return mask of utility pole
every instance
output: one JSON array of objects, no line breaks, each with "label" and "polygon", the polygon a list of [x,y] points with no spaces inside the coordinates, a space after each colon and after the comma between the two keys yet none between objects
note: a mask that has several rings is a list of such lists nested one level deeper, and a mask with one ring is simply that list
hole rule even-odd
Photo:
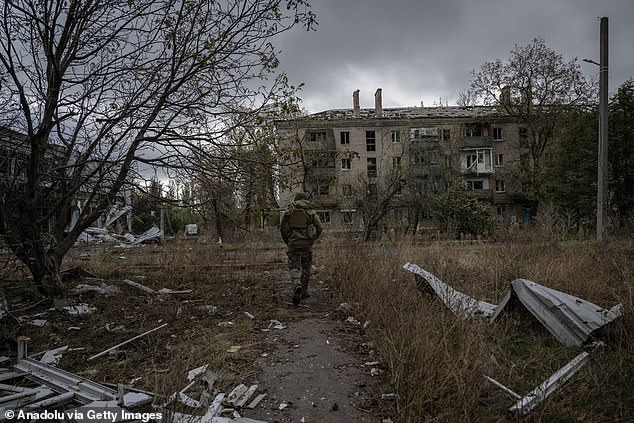
[{"label": "utility pole", "polygon": [[607,184],[608,174],[608,17],[602,17],[600,21],[600,61],[599,65],[600,69],[599,75],[600,79],[599,102],[599,120],[598,161],[597,205],[597,241],[602,242],[606,241],[607,201],[608,188]]}]

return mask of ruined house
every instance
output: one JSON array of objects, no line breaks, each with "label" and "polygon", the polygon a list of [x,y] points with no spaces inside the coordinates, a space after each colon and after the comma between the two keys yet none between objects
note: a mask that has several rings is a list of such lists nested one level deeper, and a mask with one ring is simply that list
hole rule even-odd
[{"label": "ruined house", "polygon": [[[30,147],[26,135],[6,127],[0,126],[0,192],[20,191],[26,180],[30,157]],[[130,232],[131,220],[129,213],[131,209],[131,190],[127,188],[121,190],[117,195],[110,209],[102,214],[94,225],[100,228],[111,225],[124,229]],[[43,170],[41,184],[45,186],[52,186],[53,178],[59,178],[54,169],[63,169],[67,167],[72,167],[73,156],[67,158],[67,150],[62,146],[51,143],[46,154],[46,166]],[[65,231],[71,230],[78,220],[80,215],[85,208],[90,209],[94,207],[98,198],[92,195],[93,187],[87,182],[74,193],[68,219],[69,223]],[[52,201],[42,201],[40,215],[53,214],[48,212],[57,205]],[[52,217],[48,221],[46,230],[51,231],[55,223]]]},{"label": "ruined house", "polygon": [[527,131],[516,119],[494,107],[481,106],[463,107],[457,106],[382,108],[382,90],[377,89],[374,108],[360,108],[358,89],[353,94],[353,107],[349,109],[334,109],[296,118],[281,120],[276,123],[276,129],[286,152],[282,179],[281,204],[287,204],[292,198],[292,193],[302,189],[308,192],[322,220],[334,230],[361,229],[362,217],[357,209],[360,195],[376,193],[387,186],[386,180],[396,179],[401,186],[393,187],[392,194],[396,196],[410,194],[424,198],[441,191],[450,175],[460,175],[479,199],[490,205],[490,212],[508,225],[520,221],[525,205],[514,195],[509,170],[519,167],[523,154],[523,142]]}]

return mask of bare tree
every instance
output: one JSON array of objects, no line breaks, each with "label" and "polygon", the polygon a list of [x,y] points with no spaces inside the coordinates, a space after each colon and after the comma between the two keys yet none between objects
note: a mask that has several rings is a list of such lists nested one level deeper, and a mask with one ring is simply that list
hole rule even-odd
[{"label": "bare tree", "polygon": [[[10,98],[7,110],[19,109],[19,115],[13,128],[25,135],[19,142],[29,155],[23,176],[0,182],[0,232],[17,256],[31,271],[36,286],[41,292],[52,293],[61,290],[59,271],[62,260],[80,233],[94,222],[113,200],[120,189],[134,180],[142,166],[187,170],[195,167],[202,155],[223,150],[227,132],[234,126],[250,123],[256,116],[252,111],[265,107],[287,91],[286,78],[278,73],[276,51],[271,42],[273,37],[298,25],[309,29],[316,23],[306,0],[81,0],[4,0],[0,20],[0,79]],[[80,191],[90,206],[83,208],[76,226],[68,228],[70,210]]]},{"label": "bare tree", "polygon": [[483,64],[479,72],[472,72],[471,93],[483,100],[486,105],[495,105],[505,112],[518,118],[525,126],[523,132],[519,137],[520,143],[517,147],[521,152],[527,152],[522,161],[517,175],[523,195],[535,209],[542,194],[543,156],[547,148],[556,136],[565,116],[566,111],[573,105],[584,104],[593,93],[582,74],[576,58],[566,62],[561,55],[548,48],[543,39],[537,38],[525,47],[515,46],[506,61],[498,60]]}]

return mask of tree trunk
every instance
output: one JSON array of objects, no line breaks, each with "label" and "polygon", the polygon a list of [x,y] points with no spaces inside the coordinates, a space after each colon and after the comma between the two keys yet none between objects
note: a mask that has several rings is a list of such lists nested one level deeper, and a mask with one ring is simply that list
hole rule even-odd
[{"label": "tree trunk", "polygon": [[60,295],[63,291],[63,287],[60,273],[61,263],[61,259],[54,253],[47,250],[41,241],[31,241],[28,247],[21,246],[13,250],[20,261],[24,263],[32,274],[34,284],[37,291],[44,295],[49,296]]}]

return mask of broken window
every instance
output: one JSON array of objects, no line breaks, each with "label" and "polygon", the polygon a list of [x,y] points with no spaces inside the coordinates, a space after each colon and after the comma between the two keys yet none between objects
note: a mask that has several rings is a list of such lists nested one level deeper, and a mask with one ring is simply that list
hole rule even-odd
[{"label": "broken window", "polygon": [[351,159],[347,158],[342,158],[341,161],[341,169],[344,170],[351,170]]},{"label": "broken window", "polygon": [[474,153],[469,153],[466,158],[467,160],[467,169],[471,169],[477,165],[478,160],[478,156],[476,152],[472,152]]},{"label": "broken window", "polygon": [[375,131],[371,130],[372,131],[366,131],[366,151],[376,151],[376,135]]},{"label": "broken window", "polygon": [[393,157],[393,168],[400,168],[401,166],[401,157]]},{"label": "broken window", "polygon": [[341,133],[340,131],[340,141],[341,145],[346,145],[350,144],[350,132],[346,131],[342,131]]},{"label": "broken window", "polygon": [[445,141],[449,141],[451,137],[451,133],[450,129],[442,129],[442,140]]},{"label": "broken window", "polygon": [[423,142],[438,142],[438,128],[432,127],[423,127],[421,128],[414,128],[410,129],[410,141],[414,144]]},{"label": "broken window", "polygon": [[484,189],[484,181],[480,180],[470,180],[472,181],[467,181],[467,187],[471,190],[480,190]]},{"label": "broken window", "polygon": [[496,154],[495,162],[495,166],[504,166],[504,154]]},{"label": "broken window", "polygon": [[326,131],[309,131],[308,134],[308,139],[311,141],[322,141],[326,140]]},{"label": "broken window", "polygon": [[330,187],[328,183],[326,182],[321,182],[316,186],[316,190],[315,195],[325,196],[329,195],[330,191]]},{"label": "broken window", "polygon": [[504,205],[500,205],[496,207],[497,216],[501,218],[502,218],[506,217],[506,206]]},{"label": "broken window", "polygon": [[368,196],[369,195],[377,195],[377,185],[375,184],[368,184],[367,189]]},{"label": "broken window", "polygon": [[397,130],[392,130],[391,133],[391,142],[394,143],[400,143],[400,132]]},{"label": "broken window", "polygon": [[483,129],[481,124],[467,124],[465,128],[465,137],[476,137],[483,136]]},{"label": "broken window", "polygon": [[505,185],[503,180],[496,180],[496,192],[505,192]]},{"label": "broken window", "polygon": [[330,211],[317,211],[318,216],[321,222],[324,223],[328,224],[331,223],[331,218]]},{"label": "broken window", "polygon": [[352,211],[342,211],[343,221],[344,224],[350,225],[354,223],[354,212]]},{"label": "broken window", "polygon": [[370,178],[377,177],[377,159],[375,158],[367,158],[367,173]]}]

